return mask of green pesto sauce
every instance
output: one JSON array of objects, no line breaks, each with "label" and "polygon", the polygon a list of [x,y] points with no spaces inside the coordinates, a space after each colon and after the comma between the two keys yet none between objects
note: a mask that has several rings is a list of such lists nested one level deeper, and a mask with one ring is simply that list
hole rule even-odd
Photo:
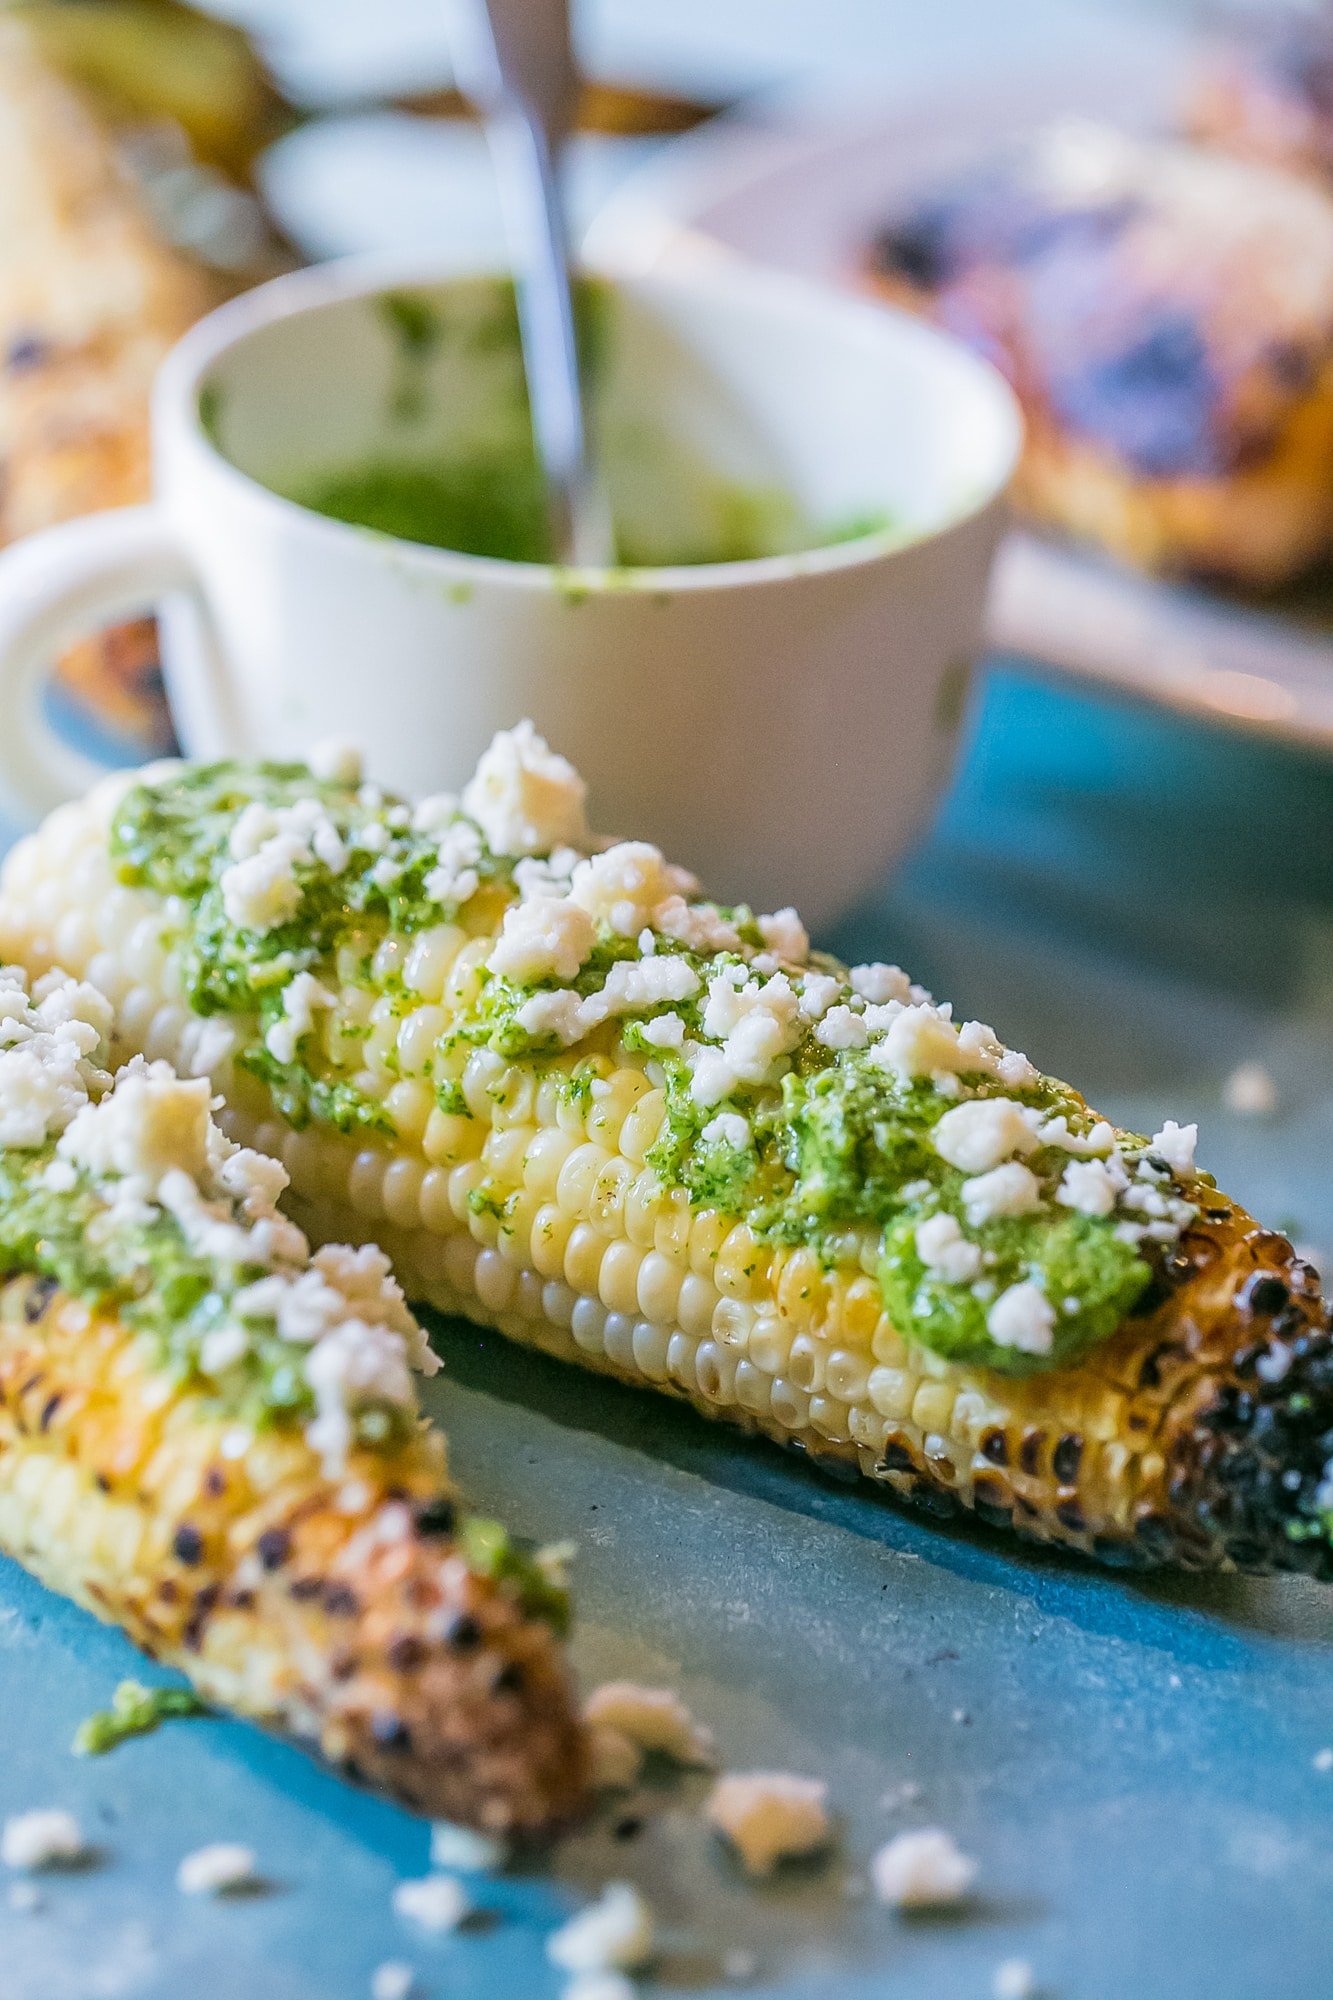
[{"label": "green pesto sauce", "polygon": [[[242,1066],[269,1085],[281,1114],[299,1130],[314,1118],[342,1130],[391,1129],[385,1110],[339,1074],[315,1073],[303,1062],[279,1063],[264,1044],[264,1033],[283,1015],[282,990],[299,971],[328,972],[338,948],[354,933],[364,942],[367,984],[374,945],[389,929],[409,935],[452,914],[426,895],[424,883],[435,863],[437,841],[404,828],[394,835],[390,852],[401,867],[390,887],[379,886],[373,873],[380,852],[363,851],[347,873],[335,878],[319,867],[298,871],[302,898],[290,921],[263,932],[236,926],[227,916],[219,881],[231,858],[227,842],[240,811],[254,800],[278,808],[302,798],[318,798],[349,845],[382,814],[362,804],[355,788],[315,781],[304,765],[222,763],[186,768],[162,785],[134,787],[122,803],[113,826],[112,845],[123,881],[183,899],[191,913],[178,939],[185,994],[196,1013],[254,1016],[258,1031],[237,1056]],[[507,880],[511,865],[485,852],[477,867],[482,880]]]},{"label": "green pesto sauce", "polygon": [[[931,1129],[955,1101],[926,1081],[903,1082],[856,1050],[835,1057],[807,1034],[780,1087],[739,1088],[725,1102],[702,1110],[693,1102],[684,1058],[647,1044],[642,1021],[669,1010],[682,1016],[688,1037],[699,1034],[704,994],[651,1009],[621,1022],[623,1045],[660,1066],[668,1114],[647,1162],[667,1184],[685,1188],[693,1203],[735,1213],[765,1242],[810,1246],[830,1266],[858,1253],[849,1231],[883,1232],[877,1274],[886,1308],[901,1331],[941,1355],[1018,1374],[1074,1362],[1111,1333],[1151,1280],[1146,1256],[1114,1233],[1121,1216],[1089,1217],[1052,1200],[1069,1154],[1047,1146],[1026,1158],[1047,1198],[1035,1213],[967,1226],[961,1192],[965,1176],[935,1153]],[[382,1107],[363,1098],[346,1075],[277,1062],[262,1044],[262,1029],[280,1014],[282,984],[307,969],[332,982],[338,949],[357,939],[364,984],[410,1007],[399,978],[373,969],[374,946],[389,928],[410,934],[457,914],[431,900],[423,889],[438,837],[395,832],[391,851],[404,869],[389,891],[374,887],[368,853],[337,878],[313,869],[292,922],[260,935],[228,924],[218,886],[236,813],[253,797],[278,805],[312,794],[322,800],[350,847],[360,826],[384,816],[349,788],[314,781],[302,766],[200,767],[126,795],[112,837],[123,878],[181,898],[189,913],[178,940],[187,993],[199,1012],[231,1011],[257,1018],[260,1034],[240,1059],[270,1084],[284,1115],[297,1124],[316,1117],[348,1129],[387,1123]],[[467,1115],[458,1079],[470,1048],[484,1048],[539,1071],[557,1063],[569,1097],[586,1111],[599,1084],[596,1062],[563,1056],[553,1041],[534,1040],[517,1018],[532,989],[487,976],[474,1005],[454,1017],[436,1052],[435,1093],[444,1111]],[[985,1322],[995,1296],[1024,1279],[1037,1282],[1056,1311],[1052,1353],[1035,1356],[995,1343]],[[914,1243],[918,1223],[939,1212],[954,1214],[987,1260],[978,1288],[948,1282],[922,1264]],[[1041,1077],[1026,1090],[1009,1090],[979,1074],[961,1079],[971,1094],[1013,1096],[1085,1134],[1092,1120],[1065,1085]],[[573,984],[584,994],[598,991],[616,960],[638,957],[637,944],[605,934]],[[742,1149],[703,1136],[719,1111],[740,1111],[754,1136]],[[696,954],[663,937],[658,952],[683,956],[703,979],[739,956]],[[484,1183],[471,1196],[477,1211],[505,1219],[513,1190]],[[726,912],[749,947],[761,942],[749,911]],[[510,865],[486,854],[479,869],[485,880],[505,881]],[[1130,1164],[1148,1142],[1121,1135]],[[818,969],[840,973],[835,962],[816,958]]]},{"label": "green pesto sauce", "polygon": [[566,1636],[570,1620],[569,1592],[554,1572],[556,1566],[543,1560],[543,1552],[526,1549],[516,1542],[500,1522],[480,1517],[467,1517],[459,1526],[459,1541],[469,1566],[476,1573],[508,1587],[529,1615],[542,1619],[560,1636]]},{"label": "green pesto sauce", "polygon": [[92,1713],[78,1727],[71,1748],[76,1755],[102,1756],[131,1738],[153,1733],[164,1720],[208,1717],[212,1711],[189,1687],[161,1686],[151,1689],[133,1680],[124,1680],[114,1690],[111,1708]]},{"label": "green pesto sauce", "polygon": [[[555,563],[543,480],[531,451],[521,446],[450,464],[383,458],[328,471],[285,485],[285,497],[325,517],[410,542],[463,554],[531,564]],[[888,516],[868,515],[822,528],[799,523],[794,503],[783,494],[712,479],[707,494],[707,523],[687,542],[648,546],[623,526],[614,532],[614,563],[623,568],[695,566],[753,560],[801,547],[815,548],[858,539],[889,527]]]},{"label": "green pesto sauce", "polygon": [[[314,1399],[303,1372],[307,1350],[281,1337],[271,1321],[243,1317],[235,1307],[235,1294],[267,1273],[266,1265],[241,1266],[222,1274],[214,1262],[192,1251],[174,1215],[156,1208],[143,1222],[108,1224],[107,1200],[83,1177],[68,1191],[46,1187],[41,1172],[55,1154],[53,1141],[37,1151],[0,1151],[0,1269],[51,1278],[63,1290],[97,1308],[114,1312],[149,1341],[154,1363],[174,1385],[203,1390],[218,1414],[258,1429],[308,1420],[314,1413]],[[200,1369],[201,1344],[210,1330],[239,1321],[250,1333],[250,1350],[216,1381]],[[356,1413],[357,1441],[374,1450],[399,1444],[412,1418],[393,1406],[369,1406]]]}]

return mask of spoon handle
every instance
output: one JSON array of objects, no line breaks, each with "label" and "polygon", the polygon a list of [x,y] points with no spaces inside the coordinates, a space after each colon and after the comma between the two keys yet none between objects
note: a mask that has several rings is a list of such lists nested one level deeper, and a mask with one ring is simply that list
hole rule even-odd
[{"label": "spoon handle", "polygon": [[460,83],[485,114],[518,278],[517,301],[534,436],[546,483],[553,546],[559,560],[596,565],[612,561],[609,521],[590,466],[570,282],[570,248],[558,177],[559,156],[576,116],[579,80],[571,36],[568,0],[483,0],[473,0],[467,34],[455,51]]}]

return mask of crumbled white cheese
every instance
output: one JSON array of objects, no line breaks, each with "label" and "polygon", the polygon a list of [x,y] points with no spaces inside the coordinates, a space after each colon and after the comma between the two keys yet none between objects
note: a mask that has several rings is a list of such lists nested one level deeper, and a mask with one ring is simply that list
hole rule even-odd
[{"label": "crumbled white cheese", "polygon": [[524,985],[553,977],[566,984],[574,979],[596,944],[596,929],[587,911],[569,898],[537,894],[507,909],[499,937],[487,961],[490,971]]},{"label": "crumbled white cheese", "polygon": [[508,731],[499,732],[481,758],[461,797],[462,810],[479,826],[494,854],[515,858],[543,853],[558,845],[586,846],[588,838],[584,814],[586,784],[568,761],[552,751],[530,721],[524,720]]},{"label": "crumbled white cheese", "polygon": [[836,1053],[865,1046],[870,1038],[870,1027],[863,1014],[855,1012],[847,1004],[838,1004],[828,1010],[814,1030],[815,1039],[823,1046]]},{"label": "crumbled white cheese", "polygon": [[753,1979],[757,1971],[758,1961],[755,1953],[745,1948],[734,1947],[725,1951],[722,1956],[721,1967],[724,1978],[733,1983],[742,1983]]},{"label": "crumbled white cheese", "polygon": [[700,976],[683,957],[663,955],[639,960],[622,960],[611,964],[601,989],[587,996],[584,1009],[585,1025],[590,1028],[610,1017],[692,998],[699,990]]},{"label": "crumbled white cheese", "polygon": [[963,1183],[960,1191],[969,1225],[976,1227],[995,1219],[1014,1217],[1034,1212],[1042,1206],[1041,1184],[1029,1168],[1016,1161],[1010,1161]]},{"label": "crumbled white cheese", "polygon": [[260,1885],[257,1858],[253,1850],[239,1843],[220,1842],[207,1845],[185,1856],[179,1864],[176,1875],[176,1884],[181,1893],[189,1895],[225,1895],[254,1889]]},{"label": "crumbled white cheese", "polygon": [[738,1113],[726,1112],[716,1116],[703,1127],[701,1138],[705,1144],[715,1144],[745,1151],[751,1144],[752,1132],[748,1121]]},{"label": "crumbled white cheese", "polygon": [[686,1705],[673,1690],[620,1681],[603,1684],[587,1698],[583,1714],[590,1727],[613,1729],[643,1751],[657,1753],[685,1766],[706,1768],[714,1762],[715,1749],[711,1733],[695,1721]]},{"label": "crumbled white cheese", "polygon": [[415,1975],[411,1966],[401,1961],[386,1961],[377,1967],[373,1973],[370,1984],[371,2000],[408,2000],[415,1987]]},{"label": "crumbled white cheese", "polygon": [[958,1076],[974,1073],[992,1076],[1012,1090],[1030,1087],[1037,1079],[1037,1071],[1025,1056],[1003,1047],[989,1027],[973,1020],[957,1028],[947,1005],[936,1006],[923,999],[906,1006],[888,1002],[887,1032],[874,1051],[874,1060],[906,1081],[925,1076],[945,1095],[958,1095]]},{"label": "crumbled white cheese", "polygon": [[421,799],[412,810],[411,825],[414,831],[430,835],[442,832],[454,819],[460,809],[460,801],[456,795],[447,793],[436,793]]},{"label": "crumbled white cheese", "polygon": [[653,918],[671,898],[682,897],[698,886],[688,872],[667,863],[660,850],[646,842],[621,842],[580,862],[573,872],[569,895],[597,922],[621,937],[637,937],[644,928],[657,928]]},{"label": "crumbled white cheese", "polygon": [[783,960],[796,965],[804,965],[809,956],[810,940],[796,910],[789,905],[774,913],[757,917],[757,927],[768,949]]},{"label": "crumbled white cheese", "polygon": [[400,1882],[393,1891],[392,1904],[395,1913],[415,1923],[428,1932],[439,1934],[456,1929],[471,1911],[471,1900],[464,1886],[451,1874],[433,1873],[424,1877]]},{"label": "crumbled white cheese", "polygon": [[326,809],[316,799],[304,798],[279,808],[251,802],[236,819],[229,840],[230,863],[218,879],[227,920],[242,928],[263,932],[291,919],[299,909],[302,891],[295,869],[321,866],[336,878],[346,870],[349,858],[347,849]]},{"label": "crumbled white cheese", "polygon": [[435,1822],[431,1832],[430,1858],[433,1868],[444,1870],[484,1871],[502,1869],[508,1859],[509,1848],[501,1839],[452,1822]]},{"label": "crumbled white cheese", "polygon": [[1085,1135],[1076,1134],[1070,1129],[1067,1118],[1062,1114],[1040,1124],[1037,1135],[1042,1144],[1054,1147],[1079,1157],[1103,1157],[1109,1155],[1115,1148],[1115,1131],[1106,1120],[1097,1120]]},{"label": "crumbled white cheese", "polygon": [[643,1768],[644,1754],[638,1745],[618,1729],[605,1726],[589,1728],[590,1782],[595,1790],[627,1790],[637,1782]]},{"label": "crumbled white cheese", "polygon": [[552,849],[549,854],[523,857],[515,863],[513,874],[514,885],[521,897],[544,896],[567,897],[575,868],[584,857],[574,848],[562,845]]},{"label": "crumbled white cheese", "polygon": [[648,1904],[631,1884],[621,1882],[608,1884],[599,1900],[578,1913],[547,1939],[546,1954],[550,1961],[564,1970],[575,1973],[636,1970],[649,1962],[654,1950],[654,1920]]},{"label": "crumbled white cheese", "polygon": [[343,1468],[353,1440],[355,1412],[366,1405],[385,1405],[409,1411],[415,1407],[415,1393],[406,1344],[401,1333],[387,1326],[349,1316],[326,1332],[311,1348],[304,1370],[316,1402],[316,1416],[306,1429],[307,1440],[331,1474]]},{"label": "crumbled white cheese", "polygon": [[661,1049],[680,1050],[683,1046],[685,1035],[685,1023],[682,1017],[674,1012],[667,1012],[641,1024],[640,1031],[644,1040],[652,1046]]},{"label": "crumbled white cheese", "polygon": [[1055,1314],[1053,1306],[1038,1286],[1030,1280],[1023,1280],[1011,1286],[1000,1294],[988,1312],[987,1327],[992,1339],[999,1345],[1034,1354],[1046,1354],[1052,1351]]},{"label": "crumbled white cheese", "polygon": [[652,928],[661,935],[672,938],[701,955],[723,952],[737,952],[743,949],[739,931],[711,903],[687,903],[682,894],[672,894],[653,911]]},{"label": "crumbled white cheese", "polygon": [[838,999],[844,989],[841,981],[833,975],[809,970],[801,979],[799,991],[801,1013],[807,1020],[820,1021]]},{"label": "crumbled white cheese", "polygon": [[995,2000],[1036,2000],[1037,1988],[1033,1968],[1028,1961],[1015,1958],[1004,1961],[996,1968],[992,1989]]},{"label": "crumbled white cheese", "polygon": [[208,1140],[211,1121],[211,1088],[207,1078],[180,1080],[166,1063],[140,1064],[122,1070],[112,1091],[96,1104],[86,1104],[58,1141],[58,1154],[98,1179],[132,1176],[154,1183],[175,1169],[197,1181],[209,1172]]},{"label": "crumbled white cheese", "polygon": [[0,1147],[35,1148],[53,1135],[64,1131],[92,1096],[99,1095],[111,1081],[95,1060],[110,1031],[112,1013],[104,997],[89,985],[54,974],[36,983],[30,999],[20,970],[0,966]]},{"label": "crumbled white cheese", "polygon": [[981,1275],[983,1255],[980,1247],[966,1239],[956,1218],[948,1213],[939,1213],[925,1219],[916,1228],[914,1238],[917,1254],[928,1270],[948,1283],[969,1283]]},{"label": "crumbled white cheese", "polygon": [[323,739],[310,750],[306,761],[313,776],[322,781],[354,788],[361,783],[363,774],[361,752],[354,744],[337,739]]},{"label": "crumbled white cheese", "polygon": [[1193,1123],[1183,1126],[1169,1119],[1152,1138],[1150,1151],[1159,1157],[1179,1180],[1188,1181],[1196,1177],[1195,1154],[1199,1128]]},{"label": "crumbled white cheese", "polygon": [[965,1897],[975,1878],[976,1864],[961,1852],[950,1835],[939,1828],[903,1832],[879,1849],[871,1862],[871,1877],[878,1898],[887,1904],[902,1908],[933,1908],[955,1904]]},{"label": "crumbled white cheese", "polygon": [[827,1807],[827,1786],[823,1781],[786,1773],[728,1774],[718,1781],[705,1806],[705,1816],[734,1846],[748,1874],[767,1875],[782,1860],[810,1855],[828,1846],[832,1829]]},{"label": "crumbled white cheese", "polygon": [[570,989],[558,989],[553,991],[537,991],[522,1003],[516,1011],[516,1022],[534,1041],[553,1037],[564,1047],[574,1046],[585,1034],[585,1021],[582,996]]},{"label": "crumbled white cheese", "polygon": [[446,826],[440,834],[433,868],[427,873],[423,885],[426,895],[441,906],[460,906],[468,902],[478,889],[480,882],[479,866],[483,855],[482,840],[477,828],[465,820],[458,820]]},{"label": "crumbled white cheese", "polygon": [[1226,1079],[1222,1092],[1223,1102],[1227,1110],[1238,1116],[1265,1118],[1273,1116],[1278,1106],[1277,1088],[1272,1075],[1262,1063],[1251,1061],[1240,1064]]},{"label": "crumbled white cheese", "polygon": [[1036,1113],[1008,1098],[982,1098],[960,1103],[944,1113],[932,1130],[931,1141],[938,1156],[965,1173],[979,1175],[1018,1155],[1033,1152],[1039,1143],[1033,1126],[1040,1121]]},{"label": "crumbled white cheese", "polygon": [[1120,1196],[1128,1186],[1128,1175],[1119,1157],[1108,1160],[1094,1159],[1072,1160],[1066,1168],[1055,1196],[1058,1203],[1090,1216],[1104,1217],[1112,1212]]},{"label": "crumbled white cheese", "polygon": [[87,1857],[88,1851],[78,1820],[68,1811],[56,1808],[31,1810],[8,1818],[0,1832],[0,1860],[9,1868],[28,1871],[76,1865]]},{"label": "crumbled white cheese", "polygon": [[309,972],[300,972],[288,983],[282,993],[283,1013],[268,1029],[264,1038],[266,1047],[278,1062],[288,1064],[295,1061],[302,1040],[315,1030],[317,1010],[328,1010],[336,1004],[335,996]]},{"label": "crumbled white cheese", "polygon": [[702,1015],[702,1032],[707,1039],[721,1043],[720,1060],[711,1064],[695,1063],[691,1094],[703,1109],[718,1101],[739,1083],[762,1084],[775,1082],[787,1065],[786,1059],[799,1042],[802,1031],[798,998],[787,975],[778,973],[763,981],[745,976],[744,968],[727,966],[714,973],[708,981],[708,997]]},{"label": "crumbled white cheese", "polygon": [[855,965],[850,972],[850,983],[854,992],[871,1004],[882,1005],[896,1000],[905,1006],[914,1000],[923,1002],[927,997],[920,988],[915,987],[900,967],[880,962]]},{"label": "crumbled white cheese", "polygon": [[1333,1747],[1325,1747],[1318,1750],[1312,1760],[1313,1769],[1322,1774],[1333,1771]]}]

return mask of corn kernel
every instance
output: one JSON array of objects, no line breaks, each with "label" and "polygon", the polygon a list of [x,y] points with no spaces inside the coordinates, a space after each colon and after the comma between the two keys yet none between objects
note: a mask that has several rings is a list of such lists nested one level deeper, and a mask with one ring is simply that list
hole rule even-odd
[{"label": "corn kernel", "polygon": [[530,1241],[530,1255],[535,1269],[549,1279],[559,1280],[565,1275],[569,1239],[576,1225],[572,1215],[557,1204],[547,1202],[538,1209],[533,1219]]},{"label": "corn kernel", "polygon": [[638,1311],[637,1278],[642,1254],[633,1246],[622,1239],[610,1243],[605,1249],[599,1269],[598,1292],[603,1303],[610,1310],[632,1315]]}]

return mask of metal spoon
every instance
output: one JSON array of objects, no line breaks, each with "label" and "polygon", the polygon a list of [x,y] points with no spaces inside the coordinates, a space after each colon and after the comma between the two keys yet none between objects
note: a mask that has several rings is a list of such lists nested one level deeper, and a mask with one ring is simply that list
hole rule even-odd
[{"label": "metal spoon", "polygon": [[609,516],[591,466],[575,336],[568,232],[558,182],[558,163],[576,116],[579,79],[572,43],[568,0],[469,0],[459,11],[453,49],[458,83],[485,119],[515,268],[521,339],[537,453],[546,483],[552,545],[557,561],[601,566],[614,560]]}]

